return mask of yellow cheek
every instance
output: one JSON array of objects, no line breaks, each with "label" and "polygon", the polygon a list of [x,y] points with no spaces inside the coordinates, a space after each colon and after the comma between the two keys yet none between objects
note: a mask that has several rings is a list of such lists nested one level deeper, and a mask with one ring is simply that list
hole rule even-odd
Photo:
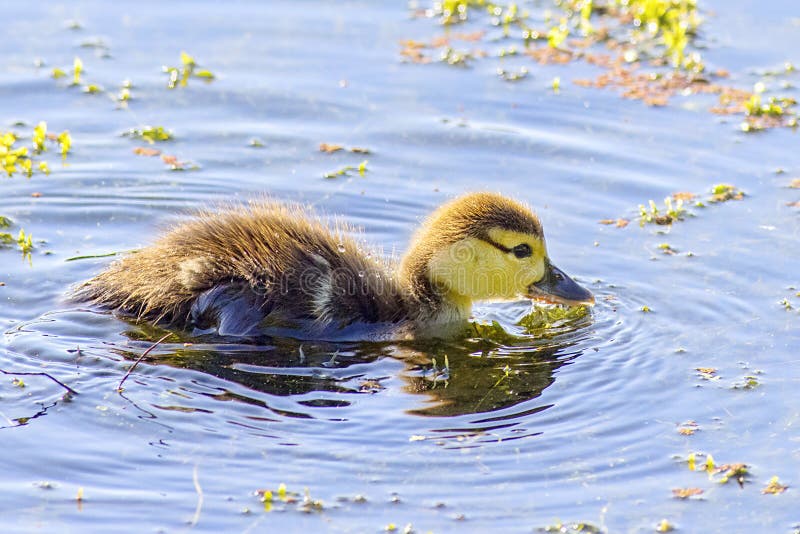
[{"label": "yellow cheek", "polygon": [[[450,247],[435,254],[429,265],[429,276],[431,280],[440,291],[454,294],[473,300],[513,299],[525,294],[530,285],[540,280],[544,276],[543,244],[530,241],[530,237],[526,236],[533,249],[533,254],[531,258],[518,259],[512,254],[503,252],[483,241],[471,238],[460,241]],[[515,235],[512,242],[525,242]]]}]

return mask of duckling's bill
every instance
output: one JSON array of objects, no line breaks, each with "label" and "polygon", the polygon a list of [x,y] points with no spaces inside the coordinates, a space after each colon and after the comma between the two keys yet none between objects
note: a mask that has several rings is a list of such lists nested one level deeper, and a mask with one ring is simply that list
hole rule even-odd
[{"label": "duckling's bill", "polygon": [[544,275],[540,281],[530,285],[526,296],[530,299],[551,304],[558,304],[566,306],[593,305],[595,301],[593,294],[588,290],[577,283],[571,278],[546,259]]}]

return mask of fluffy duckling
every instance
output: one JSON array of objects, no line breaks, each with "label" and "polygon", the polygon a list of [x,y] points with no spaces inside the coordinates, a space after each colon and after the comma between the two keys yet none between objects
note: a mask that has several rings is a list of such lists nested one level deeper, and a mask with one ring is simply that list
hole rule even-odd
[{"label": "fluffy duckling", "polygon": [[441,336],[467,321],[474,301],[527,298],[570,305],[594,303],[593,295],[550,263],[539,218],[524,205],[493,193],[470,193],[438,208],[418,230],[408,253],[397,266],[384,261],[377,251],[366,249],[350,236],[354,229],[340,224],[329,227],[306,208],[268,200],[215,212],[204,212],[162,236],[156,243],[117,262],[76,290],[77,300],[88,301],[143,319],[203,334],[254,336],[273,325],[299,324],[312,329],[342,328],[357,323],[389,323],[416,335]]}]

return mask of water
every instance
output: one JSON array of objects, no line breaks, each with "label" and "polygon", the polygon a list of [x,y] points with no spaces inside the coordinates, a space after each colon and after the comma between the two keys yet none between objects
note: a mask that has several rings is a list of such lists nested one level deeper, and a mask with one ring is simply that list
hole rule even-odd
[{"label": "water", "polygon": [[[75,144],[65,166],[50,152],[51,175],[3,180],[0,212],[40,240],[30,262],[12,248],[0,250],[2,369],[18,374],[0,377],[3,445],[12,454],[0,477],[4,531],[180,531],[295,531],[378,532],[390,523],[424,532],[501,530],[521,533],[556,523],[586,521],[612,532],[651,532],[664,517],[683,531],[791,531],[800,520],[796,496],[800,464],[798,268],[800,215],[786,204],[799,196],[785,185],[800,173],[796,131],[782,130],[747,136],[683,98],[663,110],[621,100],[614,92],[580,88],[568,82],[591,73],[586,66],[544,67],[513,57],[505,66],[528,65],[532,77],[512,85],[494,75],[498,60],[480,62],[470,69],[400,63],[399,40],[428,38],[441,32],[432,21],[412,19],[406,6],[371,3],[137,3],[56,3],[4,6],[0,111],[6,129],[13,120],[46,121],[51,131],[70,130]],[[594,291],[598,301],[591,316],[548,331],[547,336],[502,344],[477,339],[401,344],[303,342],[275,338],[267,345],[163,344],[115,391],[127,368],[161,334],[63,301],[67,288],[97,272],[113,258],[64,261],[69,257],[138,249],[191,208],[264,194],[306,202],[364,228],[367,239],[401,255],[418,220],[453,194],[482,189],[497,190],[534,205],[542,219],[553,261]],[[754,70],[794,61],[800,40],[790,1],[754,2],[708,2],[706,61],[730,69],[735,82],[747,87],[759,79]],[[636,215],[636,205],[678,191],[703,192],[717,182],[731,182],[747,192],[747,199],[708,207],[663,235],[633,223],[624,230],[597,224],[598,219]],[[137,142],[119,134],[147,123],[171,128],[177,139],[161,149],[202,166],[200,171],[170,172],[158,159],[133,155]],[[83,57],[86,79],[115,94],[125,78],[133,81],[131,106],[121,111],[107,95],[84,95],[48,77],[51,67],[69,67],[75,55]],[[717,463],[747,462],[751,473],[744,486],[713,482],[684,462],[691,452],[711,453]],[[211,85],[194,80],[182,90],[168,91],[161,64],[177,64],[184,49],[219,76]],[[277,500],[269,513],[254,492],[279,486],[324,501],[324,510],[307,514]],[[478,307],[475,315],[512,329],[528,308],[520,303]],[[367,175],[324,180],[322,174],[369,159]],[[368,147],[372,155],[319,153],[320,142]],[[704,488],[701,501],[673,499],[672,488]],[[760,494],[772,475],[791,487],[781,496]],[[78,45],[96,37],[108,44],[108,59]],[[45,372],[80,392],[71,398],[51,379],[23,372]],[[700,426],[693,436],[677,432],[691,420]],[[716,368],[716,379],[704,380],[697,367]],[[658,247],[666,241],[680,253],[668,257]],[[555,75],[563,79],[559,95],[549,89]],[[70,19],[81,21],[81,31],[66,28]],[[750,375],[759,385],[744,389]]]}]

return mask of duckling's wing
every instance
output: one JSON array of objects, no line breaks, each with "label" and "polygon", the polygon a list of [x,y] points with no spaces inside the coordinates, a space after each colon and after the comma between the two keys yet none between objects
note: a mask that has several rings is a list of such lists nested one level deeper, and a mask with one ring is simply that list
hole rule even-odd
[{"label": "duckling's wing", "polygon": [[194,327],[193,335],[210,334],[215,333],[221,336],[231,336],[244,337],[257,335],[261,324],[271,310],[267,300],[263,296],[256,293],[248,283],[235,281],[230,283],[216,286],[200,294],[193,303],[190,312],[191,322]]}]

